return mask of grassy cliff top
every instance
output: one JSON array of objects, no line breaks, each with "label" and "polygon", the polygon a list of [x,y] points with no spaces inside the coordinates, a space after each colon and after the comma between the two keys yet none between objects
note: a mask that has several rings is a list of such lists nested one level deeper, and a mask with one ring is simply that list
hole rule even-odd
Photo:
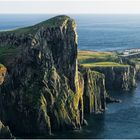
[{"label": "grassy cliff top", "polygon": [[[73,27],[77,26],[74,24],[76,24],[74,20],[67,16],[63,15],[59,16],[57,16],[49,19],[45,21],[39,23],[35,25],[23,28],[15,29],[16,30],[6,31],[0,32],[0,35],[8,35],[8,36],[13,33],[14,34],[18,37],[18,35],[25,34],[25,35],[32,34],[36,33],[39,29],[44,28],[49,28],[62,27],[70,23],[72,26]],[[4,65],[12,58],[18,54],[19,50],[19,48],[17,48],[11,45],[0,44],[0,63],[3,63]]]},{"label": "grassy cliff top", "polygon": [[119,61],[119,59],[117,55],[113,52],[103,52],[89,51],[78,51],[78,60],[82,65],[82,63],[97,62],[114,61],[112,62],[116,61],[115,62]]},{"label": "grassy cliff top", "polygon": [[88,63],[82,64],[82,66],[87,67],[127,67],[130,65],[126,65],[113,62],[96,62],[94,63]]},{"label": "grassy cliff top", "polygon": [[130,65],[120,64],[119,62],[119,58],[116,53],[112,52],[104,52],[88,51],[79,51],[78,54],[78,60],[81,65],[85,67],[126,67]]},{"label": "grassy cliff top", "polygon": [[16,29],[11,31],[6,31],[4,32],[13,33],[30,33],[30,34],[35,32],[40,28],[52,28],[64,26],[68,23],[69,20],[72,24],[72,26],[76,26],[76,25],[75,21],[71,18],[65,15],[59,15],[61,16],[57,16],[44,21],[32,26],[27,27],[23,28]]}]

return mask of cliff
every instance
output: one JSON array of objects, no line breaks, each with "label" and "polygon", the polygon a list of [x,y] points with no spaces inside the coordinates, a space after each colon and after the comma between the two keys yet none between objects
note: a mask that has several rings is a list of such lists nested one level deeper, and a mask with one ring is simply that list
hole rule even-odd
[{"label": "cliff", "polygon": [[95,71],[91,71],[90,69],[87,69],[83,67],[80,67],[80,71],[83,75],[84,79],[84,93],[83,95],[84,99],[83,97],[84,105],[84,110],[85,114],[96,113],[94,114],[99,113],[100,113],[104,111],[106,107],[106,98],[108,97],[107,94],[105,87],[105,77],[104,75],[100,73]]},{"label": "cliff", "polygon": [[[136,80],[138,80],[139,82],[140,76],[140,60],[139,62],[140,58],[139,57],[135,57],[135,55],[131,55],[131,57],[130,58],[126,57],[121,57],[123,63],[126,63],[132,66],[133,66],[134,69],[136,73]],[[136,54],[136,56],[137,56],[137,55]]]},{"label": "cliff", "polygon": [[132,60],[123,58],[118,54],[114,52],[104,52],[86,51],[79,51],[78,54],[78,60],[80,64],[86,68],[89,68],[94,71],[97,71],[104,74],[105,76],[105,85],[107,90],[113,90],[111,89],[120,90],[129,90],[135,87],[136,85],[136,77],[138,77],[139,73],[139,66],[138,62],[136,67],[136,64]]},{"label": "cliff", "polygon": [[6,139],[10,138],[14,138],[13,137],[9,129],[9,127],[3,125],[1,121],[0,122],[0,139],[8,138]]},{"label": "cliff", "polygon": [[75,129],[80,128],[84,121],[83,110],[83,97],[84,81],[82,75],[78,72],[77,57],[77,42],[76,25],[73,19],[66,16],[58,16],[51,19],[30,27],[19,29],[13,31],[3,32],[0,33],[0,49],[2,53],[0,56],[0,62],[6,67],[7,71],[4,81],[0,88],[0,118],[10,129],[15,136],[25,136],[46,135],[51,134],[54,130],[67,129]]},{"label": "cliff", "polygon": [[112,67],[114,66],[110,67],[104,67],[96,66],[98,67],[93,67],[90,69],[98,71],[104,74],[105,76],[105,85],[107,90],[113,90],[111,89],[120,90],[130,90],[135,87],[136,87],[136,71],[134,67],[127,65],[129,66],[118,66]]},{"label": "cliff", "polygon": [[[36,25],[12,31],[0,32],[0,63],[2,63],[0,66],[0,120],[6,125],[11,137],[11,133],[17,137],[30,137],[35,138],[38,136],[46,137],[57,130],[76,129],[80,129],[82,125],[88,124],[84,118],[84,114],[99,113],[105,110],[106,106],[106,101],[109,102],[116,101],[107,95],[105,87],[105,78],[104,74],[80,67],[77,63],[77,37],[75,21],[69,17],[65,16],[58,16],[40,23]],[[1,123],[2,129],[6,127]],[[3,137],[1,132],[0,136]]]}]

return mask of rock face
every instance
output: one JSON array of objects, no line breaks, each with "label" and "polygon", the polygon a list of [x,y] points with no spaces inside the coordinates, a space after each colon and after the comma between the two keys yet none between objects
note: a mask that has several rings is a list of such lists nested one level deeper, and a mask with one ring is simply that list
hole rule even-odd
[{"label": "rock face", "polygon": [[[131,65],[131,68],[132,66],[134,70],[136,75],[135,74],[136,82],[138,80],[139,82],[140,76],[140,62],[136,60],[133,59],[136,59],[135,55],[133,56],[133,55],[129,57],[131,58],[127,57],[121,57],[121,59],[123,63]],[[137,55],[136,54],[136,56],[137,56]]]},{"label": "rock face", "polygon": [[75,22],[70,18],[66,16],[59,16],[49,20],[36,25],[31,27],[20,29],[13,31],[0,33],[0,48],[11,49],[14,53],[9,56],[5,59],[5,58],[0,59],[3,62],[7,69],[7,72],[4,83],[0,86],[0,118],[10,129],[15,136],[41,135],[45,135],[49,134],[54,130],[67,128],[68,129],[75,129],[79,128],[83,123],[83,110],[84,112],[83,103],[83,99],[84,81],[82,75],[78,72],[77,57],[77,36],[75,28],[76,28]]},{"label": "rock face", "polygon": [[139,80],[140,78],[140,63],[136,63],[138,64],[135,64],[136,74],[136,79]]},{"label": "rock face", "polygon": [[[96,113],[102,112],[106,106],[106,99],[112,101],[108,96],[105,89],[105,79],[104,75],[98,72],[91,71],[90,69],[78,69],[77,58],[77,40],[76,25],[73,19],[66,16],[58,16],[51,19],[30,27],[15,30],[6,32],[0,32],[0,51],[3,53],[0,56],[0,62],[4,65],[1,65],[0,70],[0,119],[5,125],[9,127],[14,136],[23,137],[36,137],[36,135],[46,136],[57,130],[68,129],[79,129],[82,125],[87,124],[83,114]],[[133,79],[133,75],[130,75],[132,69],[121,70],[122,76],[118,73],[116,69],[112,69],[107,71],[103,69],[100,71],[112,78],[106,86],[113,85],[116,81],[118,82],[122,81],[123,76],[123,82],[120,86],[126,89],[130,86],[125,84],[128,83],[129,79]],[[5,127],[0,122],[0,136],[3,137],[3,127],[5,133]],[[10,132],[6,126],[7,131]]]},{"label": "rock face", "polygon": [[3,125],[1,121],[0,122],[0,137],[1,139],[5,138],[9,139],[7,138],[13,138],[13,137],[9,129],[9,127]]},{"label": "rock face", "polygon": [[126,66],[124,67],[96,67],[91,69],[94,70],[95,70],[100,72],[104,74],[105,76],[105,83],[106,83],[105,85],[107,90],[113,90],[111,89],[120,90],[129,90],[135,87],[136,85],[136,71],[134,67],[130,66]]},{"label": "rock face", "polygon": [[0,65],[0,86],[4,81],[7,69],[5,69],[7,68],[2,65]]},{"label": "rock face", "polygon": [[83,74],[84,80],[84,110],[85,114],[96,113],[100,113],[105,110],[106,106],[106,101],[105,103],[107,95],[105,88],[105,76],[102,74],[98,72],[92,71],[89,69],[87,69],[81,68],[81,73]]}]

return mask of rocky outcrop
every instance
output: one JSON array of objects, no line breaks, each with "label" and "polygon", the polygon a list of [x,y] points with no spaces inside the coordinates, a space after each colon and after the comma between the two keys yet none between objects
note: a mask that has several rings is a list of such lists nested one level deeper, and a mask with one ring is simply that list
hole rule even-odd
[{"label": "rocky outcrop", "polygon": [[[138,60],[139,57],[136,58],[134,54],[134,57],[132,54],[130,58],[124,57],[120,57],[120,58],[122,62],[122,63],[131,65],[131,68],[132,66],[134,70],[136,75],[135,74],[136,82],[138,80],[139,82],[140,76],[140,62]],[[136,56],[137,56],[137,55],[136,54]]]},{"label": "rocky outcrop", "polygon": [[136,78],[139,82],[140,78],[140,63],[138,61],[135,65],[136,73]]},{"label": "rocky outcrop", "polygon": [[[73,19],[66,16],[58,16],[36,25],[29,27],[6,32],[0,32],[0,51],[2,51],[2,55],[0,55],[0,62],[4,65],[1,65],[0,70],[0,119],[5,125],[9,127],[14,136],[23,137],[33,136],[36,137],[36,135],[46,136],[57,130],[68,129],[80,129],[81,125],[88,124],[84,118],[84,114],[104,112],[106,105],[106,99],[110,99],[105,90],[105,79],[104,75],[98,72],[92,71],[89,69],[78,69],[77,60],[77,40],[76,25]],[[127,77],[129,72],[127,68],[123,73]],[[115,71],[116,75],[112,78],[114,79],[118,76]],[[123,84],[125,88],[129,87]],[[128,79],[124,77],[124,81]],[[1,125],[3,130],[4,125]],[[3,133],[0,134],[3,138]]]},{"label": "rocky outcrop", "polygon": [[87,68],[87,69],[83,67],[80,67],[80,70],[83,75],[84,79],[84,96],[83,94],[84,98],[83,97],[84,101],[84,110],[85,114],[96,113],[94,114],[99,113],[100,113],[105,110],[106,106],[106,99],[107,95],[105,87],[105,77],[104,75],[100,73],[95,71],[91,71],[91,70]]},{"label": "rocky outcrop", "polygon": [[4,81],[7,69],[6,68],[6,67],[1,64],[0,67],[0,86]]},{"label": "rocky outcrop", "polygon": [[11,133],[8,126],[4,126],[0,120],[0,139],[7,138],[7,139],[12,138],[13,138],[12,134]]},{"label": "rocky outcrop", "polygon": [[136,87],[136,71],[134,67],[130,66],[126,66],[118,67],[120,66],[116,67],[118,66],[114,67],[94,67],[90,69],[98,71],[104,74],[105,76],[105,85],[107,90],[113,90],[111,89],[120,90],[129,90],[135,87]]},{"label": "rocky outcrop", "polygon": [[0,48],[4,48],[6,50],[12,50],[10,54],[5,58],[0,59],[3,62],[7,69],[7,73],[4,81],[0,88],[0,119],[7,125],[15,136],[41,135],[45,135],[50,134],[53,130],[68,129],[75,129],[80,128],[84,121],[83,110],[83,99],[84,81],[82,75],[78,72],[77,59],[77,35],[75,30],[76,26],[74,21],[70,18],[66,16],[59,16],[49,20],[28,28],[18,29],[18,30],[0,33]]}]

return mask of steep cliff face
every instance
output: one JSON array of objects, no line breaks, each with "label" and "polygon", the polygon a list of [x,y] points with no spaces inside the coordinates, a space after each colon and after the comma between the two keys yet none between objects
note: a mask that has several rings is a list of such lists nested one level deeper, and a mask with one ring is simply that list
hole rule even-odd
[{"label": "steep cliff face", "polygon": [[122,67],[94,67],[90,69],[98,71],[104,74],[105,76],[106,89],[109,90],[115,89],[118,90],[129,90],[135,87],[136,85],[136,71],[134,67],[130,66],[126,66]]},{"label": "steep cliff face", "polygon": [[31,27],[20,29],[13,31],[0,33],[0,48],[6,50],[10,50],[11,53],[3,57],[0,57],[0,61],[6,66],[7,72],[4,83],[0,86],[0,118],[5,124],[9,126],[14,135],[35,135],[43,134],[45,135],[50,134],[53,130],[66,128],[71,129],[75,129],[80,128],[83,122],[83,93],[84,83],[83,78],[78,71],[77,66],[77,35],[75,30],[76,26],[73,20],[66,16],[59,16],[49,20],[36,25]]},{"label": "steep cliff face", "polygon": [[1,139],[4,138],[8,138],[6,139],[10,138],[14,138],[13,137],[9,129],[9,127],[3,125],[1,121],[0,122],[0,137]]},{"label": "steep cliff face", "polygon": [[136,79],[139,80],[140,80],[140,63],[139,62],[135,64],[136,74]]},{"label": "steep cliff face", "polygon": [[84,101],[84,110],[85,114],[95,113],[99,113],[105,110],[106,106],[106,99],[107,95],[105,87],[105,77],[104,75],[100,73],[95,71],[91,71],[91,70],[87,68],[87,69],[83,67],[80,67],[80,71],[83,75],[84,79],[84,93],[83,97]]}]

